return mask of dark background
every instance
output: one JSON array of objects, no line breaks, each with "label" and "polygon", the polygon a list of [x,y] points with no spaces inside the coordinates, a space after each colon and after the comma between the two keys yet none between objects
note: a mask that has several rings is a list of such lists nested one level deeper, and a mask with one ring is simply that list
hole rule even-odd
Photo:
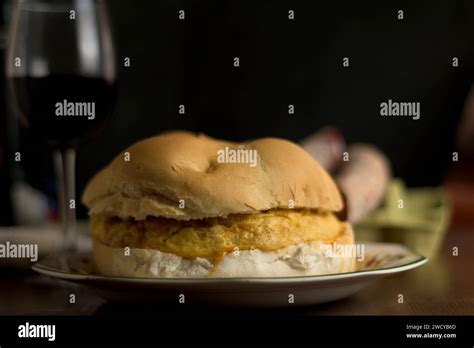
[{"label": "dark background", "polygon": [[[238,140],[267,136],[276,136],[298,141],[323,126],[334,125],[342,130],[348,142],[364,142],[374,144],[384,151],[391,160],[395,176],[401,176],[410,186],[439,185],[454,150],[454,139],[464,102],[471,86],[474,60],[474,3],[467,1],[356,1],[349,2],[282,1],[125,1],[108,1],[116,46],[119,88],[115,111],[106,128],[97,138],[80,147],[77,158],[77,192],[81,193],[86,182],[124,148],[138,140],[169,129],[186,129],[225,139]],[[19,141],[22,154],[21,166],[29,183],[44,191],[54,178],[50,149],[23,130]],[[389,100],[421,103],[421,119],[414,121],[410,117],[384,118],[380,116],[380,103]],[[185,21],[177,19],[180,8],[186,11]],[[185,104],[186,115],[178,114],[178,104]],[[295,21],[288,20],[288,9],[295,10]],[[288,115],[288,104],[295,104],[295,115]],[[342,67],[343,57],[350,57],[350,67]],[[233,67],[233,57],[240,57],[240,68]],[[452,57],[459,57],[459,67],[452,67]],[[124,67],[124,57],[131,58],[131,67]],[[398,10],[404,10],[404,20],[398,20]],[[80,207],[79,216],[85,217],[85,209]],[[18,165],[12,161],[9,170]]]}]

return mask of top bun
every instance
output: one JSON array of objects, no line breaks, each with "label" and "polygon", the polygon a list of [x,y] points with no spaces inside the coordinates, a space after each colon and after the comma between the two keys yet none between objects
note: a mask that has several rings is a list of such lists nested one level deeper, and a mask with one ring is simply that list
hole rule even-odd
[{"label": "top bun", "polygon": [[[95,176],[86,187],[82,201],[90,210],[89,214],[103,214],[125,218],[144,219],[148,216],[165,217],[181,220],[198,219],[212,217],[225,217],[230,214],[241,213],[254,213],[277,208],[305,208],[326,211],[340,211],[343,207],[341,196],[334,182],[321,166],[306,152],[294,143],[284,140],[272,138],[259,139],[242,143],[236,143],[213,139],[201,134],[197,135],[188,132],[174,131],[143,140],[128,148]],[[231,156],[234,150],[241,150],[241,154],[256,154],[256,160],[249,163],[228,163],[235,162]]]}]

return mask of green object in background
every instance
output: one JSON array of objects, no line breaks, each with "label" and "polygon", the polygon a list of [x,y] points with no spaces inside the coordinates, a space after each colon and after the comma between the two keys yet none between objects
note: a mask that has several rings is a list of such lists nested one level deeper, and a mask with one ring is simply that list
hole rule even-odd
[{"label": "green object in background", "polygon": [[402,180],[395,179],[390,182],[382,205],[370,214],[360,223],[355,228],[357,241],[402,243],[414,251],[424,256],[431,258],[435,256],[441,245],[447,230],[450,214],[449,205],[441,187],[406,188]]}]

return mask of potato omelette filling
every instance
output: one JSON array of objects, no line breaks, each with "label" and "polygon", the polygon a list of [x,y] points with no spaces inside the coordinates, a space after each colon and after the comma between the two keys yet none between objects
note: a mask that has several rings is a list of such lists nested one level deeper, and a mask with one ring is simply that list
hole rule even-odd
[{"label": "potato omelette filling", "polygon": [[131,219],[127,220],[101,215],[91,215],[91,228],[94,238],[101,243],[108,246],[121,248],[126,247],[158,250],[162,252],[173,253],[184,258],[192,259],[199,257],[210,259],[217,259],[236,248],[240,250],[260,249],[266,251],[271,251],[287,247],[291,245],[319,240],[326,243],[331,243],[343,233],[344,225],[331,213],[323,213],[304,209],[300,210],[290,209],[276,209],[256,214],[239,214],[231,215],[225,218],[209,218],[200,220],[180,221],[167,218],[149,217],[145,220],[138,221]]}]

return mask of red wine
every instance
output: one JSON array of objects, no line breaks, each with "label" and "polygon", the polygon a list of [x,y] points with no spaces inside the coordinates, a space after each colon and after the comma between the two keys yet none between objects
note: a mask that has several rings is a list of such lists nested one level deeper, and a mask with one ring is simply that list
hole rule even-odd
[{"label": "red wine", "polygon": [[101,130],[112,110],[116,95],[116,84],[101,78],[86,77],[77,75],[58,74],[44,77],[17,77],[11,78],[12,88],[23,124],[36,135],[47,140],[53,146],[59,148],[75,147],[84,140],[93,136]]}]

